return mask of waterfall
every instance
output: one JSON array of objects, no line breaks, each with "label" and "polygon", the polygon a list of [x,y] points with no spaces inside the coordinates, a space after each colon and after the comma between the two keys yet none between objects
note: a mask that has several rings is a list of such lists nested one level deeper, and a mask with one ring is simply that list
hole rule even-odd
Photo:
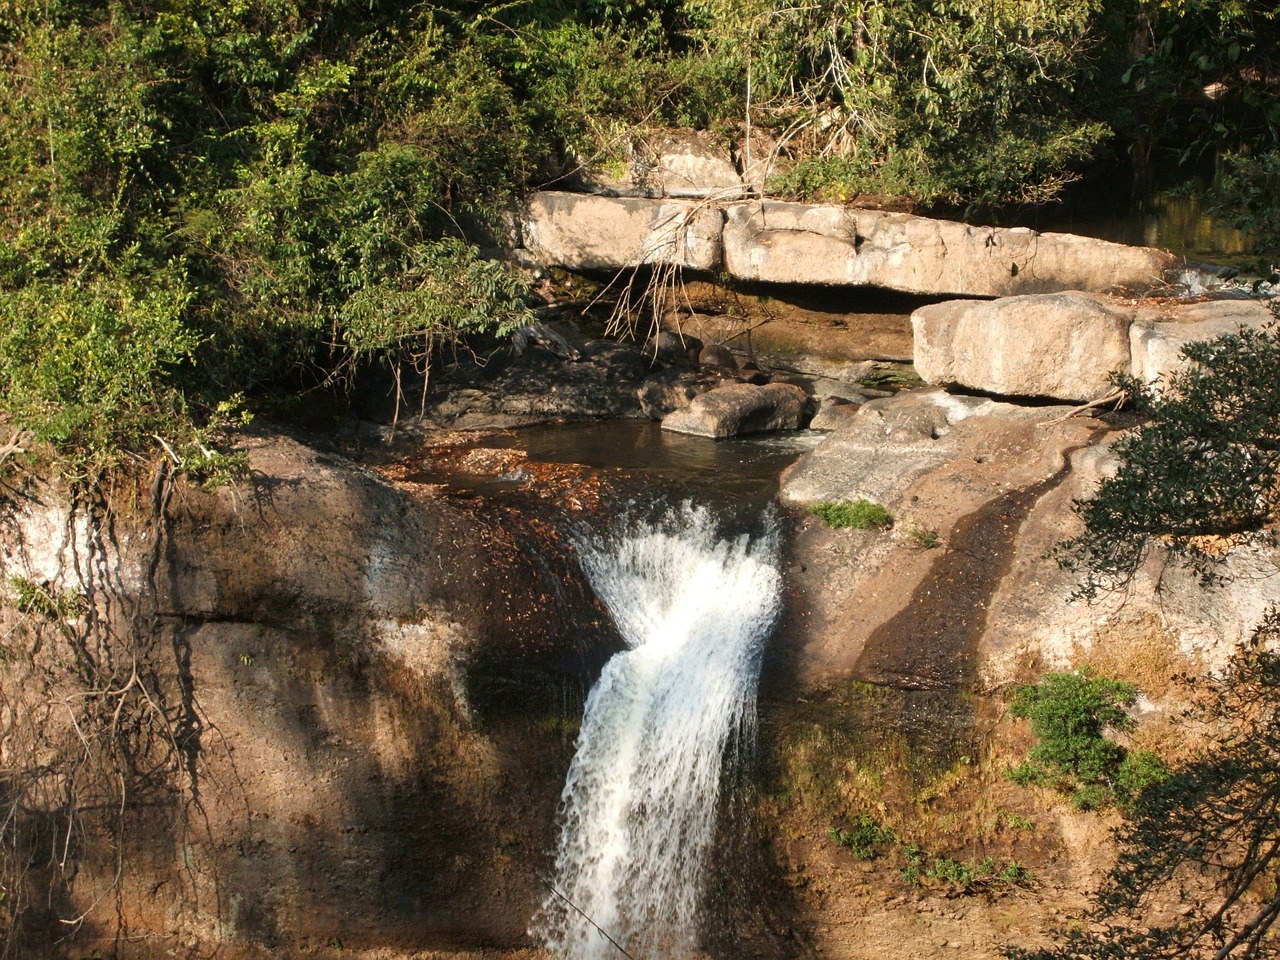
[{"label": "waterfall", "polygon": [[713,840],[722,773],[744,743],[754,743],[756,690],[763,647],[779,606],[778,537],[774,529],[759,538],[722,536],[709,510],[686,505],[656,522],[627,522],[609,535],[581,543],[582,567],[621,631],[626,647],[609,661],[587,699],[582,726],[562,796],[562,822],[552,886],[530,932],[542,938],[554,956],[579,960],[619,960],[623,955],[599,930],[616,940],[633,957],[686,956],[695,944],[707,857]]}]

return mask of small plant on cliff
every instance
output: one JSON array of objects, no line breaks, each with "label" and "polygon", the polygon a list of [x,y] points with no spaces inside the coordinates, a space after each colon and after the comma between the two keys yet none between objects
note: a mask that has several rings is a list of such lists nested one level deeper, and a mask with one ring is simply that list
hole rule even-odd
[{"label": "small plant on cliff", "polygon": [[73,619],[83,612],[85,604],[83,597],[71,590],[56,592],[47,583],[39,583],[20,576],[10,577],[10,584],[14,593],[16,609],[21,613],[38,615],[51,620],[66,620]]},{"label": "small plant on cliff", "polygon": [[1028,760],[1008,771],[1009,778],[1022,785],[1040,784],[1072,792],[1073,803],[1080,809],[1093,809],[1115,803],[1128,804],[1143,790],[1161,780],[1165,769],[1158,759],[1146,752],[1129,752],[1125,747],[1106,736],[1107,730],[1126,731],[1133,723],[1125,708],[1134,702],[1138,690],[1131,684],[1078,671],[1070,673],[1047,673],[1040,683],[1016,687],[1010,712],[1016,717],[1029,719],[1039,743],[1029,752]]},{"label": "small plant on cliff", "polygon": [[897,843],[897,833],[865,812],[852,821],[848,829],[832,827],[829,834],[834,842],[849,849],[855,857],[861,860],[875,859],[879,854],[879,848],[887,844]]},{"label": "small plant on cliff", "polygon": [[892,517],[888,510],[880,505],[865,499],[851,500],[823,501],[809,505],[808,512],[820,518],[828,526],[835,529],[847,528],[864,529],[877,529],[889,526],[892,522]]}]

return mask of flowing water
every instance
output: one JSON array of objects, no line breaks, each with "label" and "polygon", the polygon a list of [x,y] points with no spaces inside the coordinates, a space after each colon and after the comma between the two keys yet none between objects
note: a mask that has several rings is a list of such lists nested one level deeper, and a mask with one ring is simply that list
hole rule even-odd
[{"label": "flowing water", "polygon": [[577,746],[562,795],[562,823],[552,887],[532,927],[555,956],[581,960],[630,957],[687,956],[695,946],[709,855],[725,771],[754,743],[756,690],[763,648],[779,609],[778,533],[770,521],[762,534],[729,536],[708,509],[687,504],[655,519],[638,514],[623,519],[609,535],[587,535],[580,545],[583,569],[622,633],[627,648],[610,659],[588,697]]}]

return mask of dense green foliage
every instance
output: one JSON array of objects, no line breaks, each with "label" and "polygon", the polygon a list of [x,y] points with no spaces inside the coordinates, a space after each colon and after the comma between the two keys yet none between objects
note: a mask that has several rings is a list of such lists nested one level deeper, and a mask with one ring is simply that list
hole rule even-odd
[{"label": "dense green foliage", "polygon": [[0,207],[0,405],[12,418],[91,472],[125,452],[162,444],[185,467],[187,452],[209,451],[202,430],[223,420],[228,401],[242,391],[306,389],[373,356],[423,360],[436,344],[473,332],[506,332],[529,317],[518,282],[458,237],[483,237],[534,155],[532,121],[485,44],[491,31],[441,9],[337,0],[171,0],[95,3],[0,4]]},{"label": "dense green foliage", "polygon": [[1132,722],[1125,708],[1134,702],[1138,690],[1131,684],[1082,672],[1063,673],[1050,672],[1037,684],[1019,686],[1014,692],[1011,714],[1029,720],[1038,742],[1029,753],[1028,760],[1007,773],[1017,783],[1048,785],[1071,792],[1074,805],[1082,809],[1092,809],[1119,802],[1125,805],[1163,777],[1163,766],[1151,754],[1130,751],[1106,735],[1108,731],[1122,732],[1131,728]]},{"label": "dense green foliage", "polygon": [[1186,562],[1207,581],[1215,576],[1215,563],[1225,544],[1246,536],[1273,538],[1280,491],[1280,331],[1275,326],[1265,330],[1248,329],[1210,341],[1188,344],[1182,353],[1194,363],[1162,385],[1159,394],[1131,381],[1125,384],[1151,420],[1115,445],[1121,464],[1115,475],[1104,479],[1093,497],[1075,504],[1085,531],[1061,546],[1061,562],[1084,571],[1082,594],[1093,597],[1100,589],[1123,585],[1131,579],[1154,545],[1159,544]]},{"label": "dense green foliage", "polygon": [[1070,176],[1069,164],[1089,155],[1108,132],[1106,125],[1084,111],[1076,89],[1093,71],[1090,55],[1098,43],[1096,20],[1101,4],[1071,0],[958,0],[940,5],[908,0],[851,3],[829,1],[789,7],[772,3],[728,4],[720,23],[733,22],[742,40],[757,52],[747,52],[755,102],[788,121],[783,137],[797,145],[797,164],[778,186],[801,196],[817,194],[840,199],[865,191],[961,204],[1047,198]]},{"label": "dense green foliage", "polygon": [[1273,651],[1280,640],[1280,617],[1274,609],[1261,623],[1249,647],[1240,653],[1223,676],[1193,684],[1187,692],[1196,706],[1185,720],[1211,739],[1203,756],[1182,766],[1140,796],[1119,836],[1121,855],[1086,920],[1063,933],[1058,947],[1031,952],[1011,951],[1008,955],[1026,960],[1033,958],[1224,957],[1275,956],[1270,931],[1280,913],[1280,659]]},{"label": "dense green foliage", "polygon": [[844,198],[871,191],[926,203],[975,204],[1048,198],[1115,135],[1145,156],[1174,144],[1187,156],[1226,148],[1221,203],[1269,249],[1277,241],[1269,206],[1276,176],[1275,11],[1238,0],[823,0],[798,6],[765,0],[525,0],[497,6],[462,0],[417,4],[381,0],[0,0],[0,407],[0,411],[91,471],[131,451],[155,450],[162,439],[181,463],[205,450],[237,395],[292,394],[345,378],[372,360],[424,367],[441,342],[506,331],[527,319],[520,282],[480,261],[478,248],[503,240],[502,211],[527,186],[556,182],[577,164],[618,161],[646,129],[678,124],[707,128],[732,141],[751,129],[769,132],[790,169],[773,187],[794,196]]}]

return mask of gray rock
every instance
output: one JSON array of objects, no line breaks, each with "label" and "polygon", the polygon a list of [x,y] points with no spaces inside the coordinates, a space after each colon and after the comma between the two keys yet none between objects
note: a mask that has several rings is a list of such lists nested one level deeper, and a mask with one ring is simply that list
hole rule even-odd
[{"label": "gray rock", "polygon": [[808,399],[802,389],[793,385],[777,383],[764,385],[735,383],[720,386],[697,397],[690,405],[667,416],[661,423],[664,430],[707,437],[724,438],[746,434],[799,429],[803,424]]},{"label": "gray rock", "polygon": [[704,131],[670,130],[661,132],[631,147],[622,170],[594,168],[578,171],[568,178],[568,185],[577,190],[602,196],[652,198],[738,198],[745,192],[743,182],[726,146],[716,138]]},{"label": "gray rock", "polygon": [[1042,407],[1028,408],[981,398],[949,395],[940,388],[902,393],[862,405],[852,417],[794,465],[784,479],[779,496],[786,503],[807,504],[825,500],[864,498],[893,508],[917,479],[962,454],[977,450],[971,439],[953,437],[958,425],[975,417],[996,417],[1020,421],[1045,420],[1060,415],[1060,408]]},{"label": "gray rock", "polygon": [[698,354],[698,362],[700,366],[709,367],[714,367],[729,371],[735,371],[739,368],[736,359],[731,351],[722,344],[705,344]]},{"label": "gray rock", "polygon": [[661,420],[676,411],[686,408],[695,397],[712,389],[717,385],[717,381],[700,375],[697,371],[674,367],[658,372],[646,378],[636,391],[641,412],[651,420]]},{"label": "gray rock", "polygon": [[671,264],[692,270],[711,271],[719,267],[722,255],[721,244],[722,213],[718,208],[682,200],[651,200],[542,191],[530,197],[521,222],[525,247],[544,263],[582,271],[609,271],[649,264]]},{"label": "gray rock", "polygon": [[744,192],[743,182],[730,158],[728,149],[709,135],[701,131],[679,130],[665,133],[651,142],[649,149],[653,151],[654,167],[650,177],[659,181],[662,195],[670,197],[738,197]]},{"label": "gray rock", "polygon": [[1110,391],[1109,374],[1130,369],[1129,326],[1132,315],[1091,294],[1077,292],[1011,297],[989,302],[953,301],[918,308],[913,314],[916,371],[927,383],[956,384],[970,389],[1008,396],[1038,396],[1070,401],[1090,401]]},{"label": "gray rock", "polygon": [[693,338],[684,337],[672,331],[660,330],[645,344],[645,356],[660,363],[675,364],[689,361],[691,353],[695,355],[701,348],[701,342]]},{"label": "gray rock", "polygon": [[576,361],[581,359],[585,345],[585,340],[575,325],[564,321],[546,321],[530,324],[515,331],[511,338],[513,348],[517,355],[522,355],[535,343],[559,357]]},{"label": "gray rock", "polygon": [[860,409],[861,404],[857,403],[835,396],[828,396],[820,402],[818,410],[809,425],[809,429],[817,431],[830,431],[838,429],[848,424]]},{"label": "gray rock", "polygon": [[703,271],[717,270],[722,262],[730,276],[749,281],[847,286],[874,286],[920,294],[993,297],[1080,289],[1149,288],[1176,264],[1173,257],[1165,252],[1063,234],[1038,233],[1026,228],[992,228],[875,210],[771,201],[705,202],[544,192],[532,195],[520,224],[525,246],[544,263],[579,270],[616,270],[643,264],[666,263]]},{"label": "gray rock", "polygon": [[1181,355],[1182,347],[1191,342],[1214,339],[1225,334],[1235,334],[1246,328],[1260,328],[1275,320],[1275,316],[1267,306],[1259,301],[1224,299],[1183,304],[1176,303],[1158,307],[1140,308],[1130,331],[1130,343],[1133,377],[1148,383],[1167,382],[1172,375],[1186,367],[1189,362]]}]

